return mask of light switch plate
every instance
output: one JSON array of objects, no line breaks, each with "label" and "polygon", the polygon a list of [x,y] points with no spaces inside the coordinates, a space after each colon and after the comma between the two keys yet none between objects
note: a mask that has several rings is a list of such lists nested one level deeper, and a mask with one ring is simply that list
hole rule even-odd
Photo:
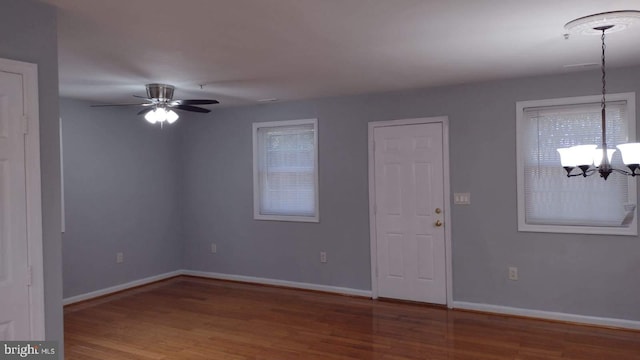
[{"label": "light switch plate", "polygon": [[470,193],[454,193],[454,204],[459,205],[470,205]]}]

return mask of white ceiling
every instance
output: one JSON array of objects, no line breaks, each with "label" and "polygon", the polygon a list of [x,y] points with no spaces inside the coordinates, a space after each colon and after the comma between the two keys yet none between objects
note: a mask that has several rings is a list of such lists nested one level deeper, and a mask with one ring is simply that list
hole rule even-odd
[{"label": "white ceiling", "polygon": [[[577,36],[564,40],[564,24],[578,17],[611,10],[640,10],[640,0],[259,0],[42,0],[58,7],[60,90],[62,96],[101,102],[132,102],[131,94],[145,95],[144,84],[154,81],[176,85],[175,98],[215,98],[225,105],[252,104],[261,99],[276,98],[280,101],[417,88],[543,74],[581,70],[585,67],[566,68],[562,65],[600,62],[600,40],[598,36]],[[627,31],[611,34],[607,39],[607,64],[612,67],[640,64],[640,27],[639,23]]]}]

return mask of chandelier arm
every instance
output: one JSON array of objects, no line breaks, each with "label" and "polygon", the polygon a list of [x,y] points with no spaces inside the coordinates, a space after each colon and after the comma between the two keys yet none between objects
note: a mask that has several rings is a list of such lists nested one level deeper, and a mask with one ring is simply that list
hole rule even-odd
[{"label": "chandelier arm", "polygon": [[[599,173],[600,167],[592,167],[587,170],[583,171],[578,167],[573,168],[567,169],[567,177],[579,177],[577,176],[585,177],[593,175]],[[622,169],[610,167],[611,172],[615,172],[621,174],[629,176],[636,176],[640,175],[640,172],[635,171],[630,171]],[[573,169],[577,169],[581,172],[574,173]]]},{"label": "chandelier arm", "polygon": [[627,167],[629,168],[631,175],[631,176],[635,177],[636,175],[640,175],[640,173],[639,173],[635,171],[640,169],[640,168],[638,164],[628,164]]},{"label": "chandelier arm", "polygon": [[624,169],[612,168],[613,171],[618,173],[621,174],[630,176],[634,176],[638,175],[637,173],[625,170]]},{"label": "chandelier arm", "polygon": [[582,173],[578,173],[576,174],[567,174],[567,177],[575,177],[580,176],[584,177],[592,175],[590,173],[586,175],[585,175]]},{"label": "chandelier arm", "polygon": [[[594,174],[598,171],[598,169],[593,167],[588,168],[572,167],[564,167],[567,172],[567,177],[575,177],[580,176],[585,177],[590,176]],[[578,169],[580,172],[576,173],[572,173],[574,169]]]}]

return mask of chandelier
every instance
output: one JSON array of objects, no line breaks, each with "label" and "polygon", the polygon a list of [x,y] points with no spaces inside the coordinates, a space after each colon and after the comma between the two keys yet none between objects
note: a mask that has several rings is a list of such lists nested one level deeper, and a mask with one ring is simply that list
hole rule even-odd
[{"label": "chandelier", "polygon": [[612,172],[633,176],[640,175],[640,149],[640,143],[629,143],[617,145],[622,157],[623,162],[628,169],[620,169],[612,167],[611,160],[615,150],[607,148],[606,135],[606,99],[605,34],[624,30],[634,21],[640,19],[640,11],[630,10],[601,13],[587,16],[573,20],[565,25],[566,30],[573,33],[590,34],[601,34],[602,49],[601,62],[602,84],[601,117],[602,142],[599,149],[597,145],[589,144],[557,149],[561,159],[561,164],[567,173],[567,177],[581,176],[586,177],[598,173],[605,181]]}]

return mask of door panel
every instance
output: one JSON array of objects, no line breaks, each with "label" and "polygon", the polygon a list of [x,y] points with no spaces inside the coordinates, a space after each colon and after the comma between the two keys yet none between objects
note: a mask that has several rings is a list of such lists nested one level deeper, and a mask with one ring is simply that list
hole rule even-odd
[{"label": "door panel", "polygon": [[424,280],[433,280],[435,271],[434,270],[434,246],[433,236],[417,235],[416,237],[418,245],[418,278]]},{"label": "door panel", "polygon": [[401,192],[402,188],[401,179],[401,168],[400,164],[391,163],[389,164],[384,164],[384,172],[386,188],[385,206],[387,210],[387,215],[401,215],[402,199]]},{"label": "door panel", "polygon": [[404,239],[402,235],[396,234],[389,234],[387,239],[388,247],[387,257],[389,272],[390,277],[404,278],[404,255],[402,250],[402,246]]},{"label": "door panel", "polygon": [[432,202],[430,198],[430,192],[433,190],[430,188],[431,170],[431,165],[424,163],[415,164],[413,173],[414,177],[414,182],[416,186],[416,189],[424,189],[424,191],[416,191],[416,210],[415,214],[418,216],[423,216],[428,217],[431,209],[427,208]]},{"label": "door panel", "polygon": [[429,123],[425,124],[379,127],[374,128],[374,183],[376,203],[375,218],[377,258],[377,280],[378,296],[442,304],[446,304],[446,271],[444,221],[443,212],[437,213],[435,209],[444,209],[443,127],[441,123]]},{"label": "door panel", "polygon": [[0,72],[0,295],[0,340],[27,340],[30,336],[30,313],[29,290],[27,283],[28,267],[28,255],[26,224],[26,197],[24,135],[22,126],[23,98],[22,76],[18,74]]}]

